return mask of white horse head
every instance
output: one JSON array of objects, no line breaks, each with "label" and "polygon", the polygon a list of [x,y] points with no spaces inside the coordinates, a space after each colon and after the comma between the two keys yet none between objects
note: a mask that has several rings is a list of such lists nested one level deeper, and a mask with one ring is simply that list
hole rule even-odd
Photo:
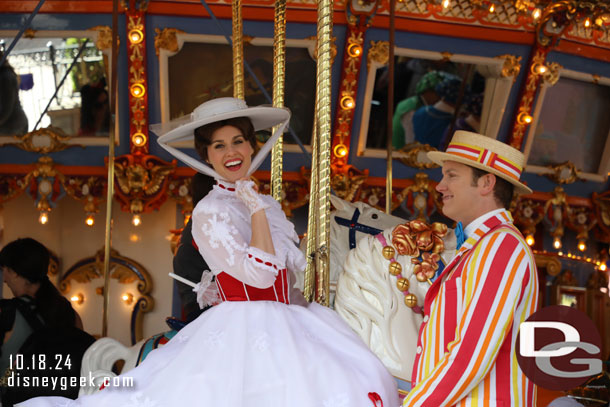
[{"label": "white horse head", "polygon": [[330,252],[330,278],[331,284],[336,283],[343,270],[343,266],[348,254],[351,249],[357,247],[358,242],[365,237],[375,235],[386,229],[395,227],[395,226],[405,222],[405,220],[385,213],[363,202],[349,202],[335,196],[331,196],[331,201],[336,210],[331,213],[331,218],[330,237],[331,241]]},{"label": "white horse head", "polygon": [[[334,308],[380,359],[393,375],[403,380],[410,381],[417,343],[418,333],[423,317],[405,304],[405,294],[397,288],[397,280],[401,277],[409,280],[409,292],[417,297],[417,307],[423,307],[425,295],[429,286],[429,282],[419,282],[413,272],[415,266],[411,262],[412,257],[395,254],[394,258],[402,267],[402,275],[394,276],[389,273],[390,261],[383,256],[382,251],[385,245],[392,246],[392,232],[394,228],[383,230],[383,238],[369,236],[359,241],[357,248],[349,253],[343,267],[344,270],[338,281]],[[445,249],[441,256],[445,264],[455,253],[455,235],[451,229],[444,238]]]},{"label": "white horse head", "polygon": [[[355,247],[360,239],[379,233],[384,230],[405,222],[405,220],[385,213],[363,202],[348,202],[331,194],[330,199],[335,210],[331,212],[330,233],[330,279],[331,293],[335,291],[337,281],[343,269],[343,265],[351,248],[350,243]],[[303,272],[297,272],[296,276],[297,280],[296,287],[302,290],[304,277]],[[301,241],[301,249],[306,255],[306,238]]]}]

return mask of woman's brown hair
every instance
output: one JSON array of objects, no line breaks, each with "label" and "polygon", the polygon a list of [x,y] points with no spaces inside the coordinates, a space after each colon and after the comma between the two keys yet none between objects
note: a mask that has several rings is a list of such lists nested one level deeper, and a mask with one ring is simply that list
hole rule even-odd
[{"label": "woman's brown hair", "polygon": [[255,153],[258,151],[255,133],[251,120],[247,117],[237,117],[207,124],[203,126],[199,127],[194,130],[195,140],[195,148],[200,157],[206,162],[208,161],[207,147],[212,144],[212,137],[215,131],[226,126],[231,126],[236,128],[241,131],[246,140],[250,143]]}]

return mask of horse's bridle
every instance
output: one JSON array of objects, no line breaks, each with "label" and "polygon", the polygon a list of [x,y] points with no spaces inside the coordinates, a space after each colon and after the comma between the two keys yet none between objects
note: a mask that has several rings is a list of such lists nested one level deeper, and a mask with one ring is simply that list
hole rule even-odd
[{"label": "horse's bridle", "polygon": [[360,212],[358,208],[356,208],[351,220],[335,216],[335,220],[339,225],[349,227],[349,245],[350,249],[356,248],[356,231],[372,235],[376,235],[383,232],[383,230],[372,227],[358,223],[358,219],[360,215]]}]

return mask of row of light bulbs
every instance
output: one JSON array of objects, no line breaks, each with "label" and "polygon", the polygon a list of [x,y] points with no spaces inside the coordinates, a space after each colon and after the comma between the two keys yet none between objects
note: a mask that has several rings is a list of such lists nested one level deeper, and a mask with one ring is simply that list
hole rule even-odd
[{"label": "row of light bulbs", "polygon": [[[565,254],[559,250],[558,255],[561,257],[569,258],[582,261],[585,261],[589,263],[594,264],[602,271],[606,271],[607,267],[606,263],[602,261],[593,259],[589,257],[584,257],[576,255],[572,255],[571,253]],[[557,250],[562,249],[562,242],[560,236],[555,236],[553,240],[553,247]],[[580,252],[585,252],[587,248],[586,240],[580,239],[578,243],[577,247]],[[531,233],[526,236],[526,243],[531,247],[534,245],[535,241],[534,237]],[[610,254],[610,248],[609,251]]]},{"label": "row of light bulbs", "polygon": [[[85,297],[82,293],[78,293],[76,294],[75,294],[70,297],[70,301],[75,304],[82,305],[85,301]],[[120,298],[125,304],[130,305],[133,303],[134,298],[133,294],[127,292],[122,294]]]},{"label": "row of light bulbs", "polygon": [[[48,223],[49,219],[49,212],[44,211],[40,213],[38,220],[40,224],[44,225]],[[85,224],[90,227],[93,227],[95,223],[95,218],[93,213],[88,213],[85,219]],[[132,224],[135,226],[139,226],[142,222],[140,214],[134,214],[132,218]]]}]

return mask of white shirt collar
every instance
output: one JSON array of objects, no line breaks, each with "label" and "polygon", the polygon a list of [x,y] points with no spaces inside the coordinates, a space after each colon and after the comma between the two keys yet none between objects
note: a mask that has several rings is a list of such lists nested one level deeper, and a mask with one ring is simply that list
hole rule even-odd
[{"label": "white shirt collar", "polygon": [[504,211],[504,208],[500,208],[486,213],[483,215],[477,218],[466,226],[465,225],[464,232],[467,238],[484,223],[487,219]]}]

